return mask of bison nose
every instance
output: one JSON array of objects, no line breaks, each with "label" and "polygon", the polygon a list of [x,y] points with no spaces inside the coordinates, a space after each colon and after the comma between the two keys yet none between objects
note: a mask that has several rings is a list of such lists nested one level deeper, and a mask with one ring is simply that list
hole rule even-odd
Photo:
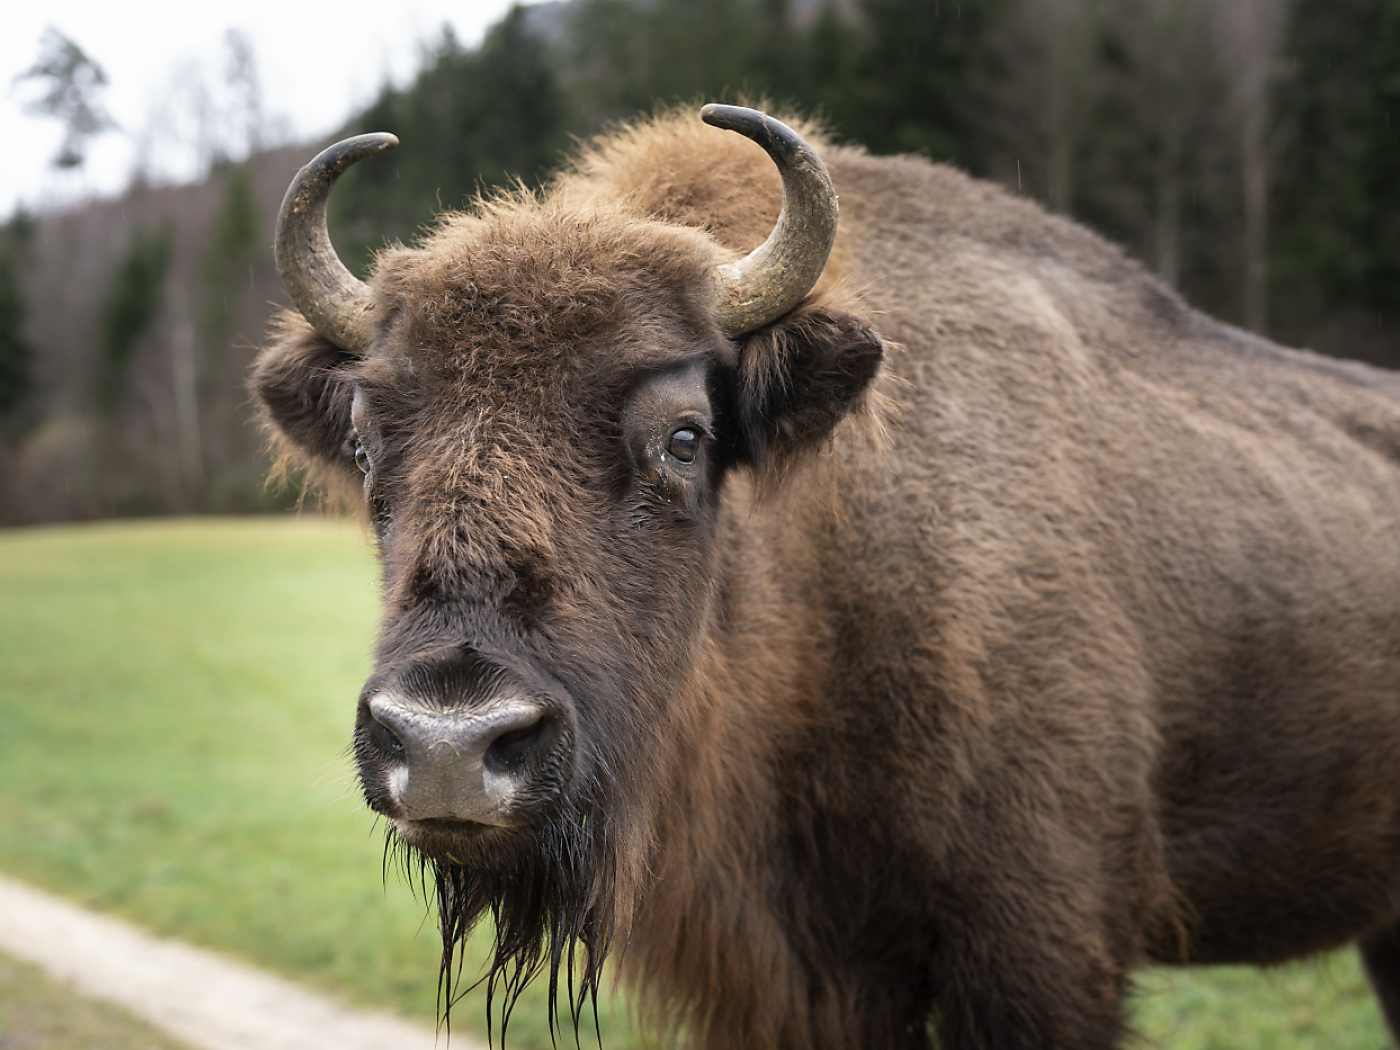
[{"label": "bison nose", "polygon": [[478,705],[467,711],[432,709],[391,693],[376,695],[367,702],[373,722],[371,733],[381,737],[381,750],[392,756],[389,768],[389,791],[401,815],[410,819],[449,818],[503,826],[517,823],[511,812],[530,800],[532,758],[549,750],[558,736],[557,720],[546,705],[526,698],[512,697]]}]

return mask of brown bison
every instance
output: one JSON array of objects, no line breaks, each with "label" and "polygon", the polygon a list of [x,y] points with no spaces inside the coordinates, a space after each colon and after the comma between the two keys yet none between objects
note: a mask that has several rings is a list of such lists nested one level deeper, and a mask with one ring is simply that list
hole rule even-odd
[{"label": "brown bison", "polygon": [[1357,941],[1393,1029],[1400,1029],[1400,377],[1279,347],[1198,314],[1111,245],[1025,200],[926,161],[826,146],[752,110],[707,106],[704,123],[673,112],[588,145],[545,191],[501,193],[443,217],[416,247],[386,248],[366,286],[339,265],[324,230],[325,197],[340,170],[394,142],[374,135],[333,146],[292,183],[279,225],[278,262],[296,306],[261,355],[252,383],[284,448],[334,483],[360,483],[383,563],[384,621],[358,711],[354,748],[367,801],[435,880],[446,956],[483,914],[496,924],[491,985],[508,1000],[540,972],[576,1018],[610,951],[663,1031],[705,1048],[1108,1048],[1119,1044],[1130,970],[1143,962],[1273,962]]}]

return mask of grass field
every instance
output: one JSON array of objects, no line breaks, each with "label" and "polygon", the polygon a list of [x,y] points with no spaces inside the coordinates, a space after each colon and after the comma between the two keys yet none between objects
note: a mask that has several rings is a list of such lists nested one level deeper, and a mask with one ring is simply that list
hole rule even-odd
[{"label": "grass field", "polygon": [[[374,626],[376,598],[372,557],[357,527],[308,516],[302,519],[206,520],[101,525],[0,532],[0,869],[170,936],[222,950],[363,1004],[386,1006],[429,1020],[433,1015],[438,944],[424,908],[394,874],[381,880],[382,835],[356,796],[345,751]],[[1352,954],[1261,975],[1251,970],[1164,971],[1147,974],[1133,1012],[1143,1045],[1180,1050],[1313,1048],[1379,1050],[1389,1042]],[[530,1050],[551,1045],[538,994],[512,1020],[510,1045]],[[616,1003],[602,1020],[608,1048],[642,1045]],[[453,1028],[484,1034],[480,1000],[460,1005]]]}]

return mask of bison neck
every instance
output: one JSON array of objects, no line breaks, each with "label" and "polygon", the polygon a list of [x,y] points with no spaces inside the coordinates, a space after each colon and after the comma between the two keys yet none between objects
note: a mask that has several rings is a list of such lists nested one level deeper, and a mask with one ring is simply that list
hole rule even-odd
[{"label": "bison neck", "polygon": [[[680,697],[683,706],[664,791],[654,804],[655,852],[623,963],[659,1020],[705,1030],[698,1046],[900,1045],[904,1035],[887,1027],[889,1017],[904,1018],[895,1028],[919,1024],[918,1003],[852,1002],[853,988],[905,989],[916,961],[889,948],[910,941],[910,913],[889,897],[888,871],[874,885],[869,849],[885,849],[895,869],[904,846],[882,830],[893,824],[891,723],[876,707],[880,690],[849,681],[853,635],[844,625],[859,615],[859,570],[850,561],[852,508],[842,495],[867,455],[860,441],[838,446],[772,493],[756,494],[746,475],[731,479],[725,494],[717,586],[700,659]],[[851,703],[851,695],[864,693],[875,701],[866,712]],[[866,959],[850,952],[852,943],[879,947]],[[725,1003],[723,1011],[699,1013],[702,1003]],[[898,980],[881,980],[884,967]]]}]

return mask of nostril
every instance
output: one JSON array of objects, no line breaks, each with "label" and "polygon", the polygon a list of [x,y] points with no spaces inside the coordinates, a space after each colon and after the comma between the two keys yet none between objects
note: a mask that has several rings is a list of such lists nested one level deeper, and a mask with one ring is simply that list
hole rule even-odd
[{"label": "nostril", "polygon": [[519,770],[536,750],[545,735],[549,720],[540,712],[528,723],[511,729],[497,737],[489,746],[483,756],[483,762],[489,773],[508,774]]},{"label": "nostril", "polygon": [[402,759],[406,753],[401,737],[402,723],[396,716],[399,712],[398,707],[386,706],[383,700],[377,697],[362,706],[360,723],[370,748],[377,754],[393,759]]},{"label": "nostril", "polygon": [[368,735],[372,746],[381,753],[396,759],[401,759],[406,752],[403,744],[393,731],[376,717],[369,720]]}]

